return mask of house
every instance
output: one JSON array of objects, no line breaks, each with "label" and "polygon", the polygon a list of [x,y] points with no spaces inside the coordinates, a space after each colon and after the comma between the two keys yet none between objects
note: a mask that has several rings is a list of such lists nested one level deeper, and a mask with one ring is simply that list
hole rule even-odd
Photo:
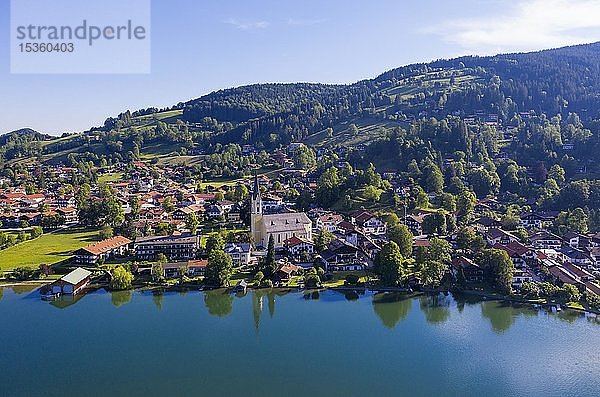
[{"label": "house", "polygon": [[592,282],[596,280],[596,276],[576,265],[571,263],[566,263],[562,266],[567,270],[573,274],[581,280],[585,282],[592,281]]},{"label": "house", "polygon": [[78,223],[79,221],[77,209],[72,207],[61,207],[56,210],[56,211],[59,215],[63,217],[65,223],[67,224],[74,223]]},{"label": "house", "polygon": [[351,217],[351,222],[356,225],[363,229],[367,234],[380,235],[386,234],[387,230],[385,223],[374,215],[366,211],[358,211],[353,213]]},{"label": "house", "polygon": [[568,243],[571,248],[581,249],[586,248],[592,244],[591,238],[575,232],[569,231],[563,236],[564,241]]},{"label": "house", "polygon": [[482,234],[483,234],[489,231],[490,229],[495,228],[497,229],[501,227],[501,223],[499,220],[489,217],[486,216],[479,219],[475,222],[475,227],[478,232]]},{"label": "house", "polygon": [[546,231],[540,231],[530,236],[529,239],[533,248],[538,249],[553,249],[557,250],[561,248],[562,244],[562,241],[560,237],[556,235]]},{"label": "house", "polygon": [[528,212],[521,215],[520,220],[520,225],[528,229],[533,228],[542,229],[551,227],[559,212],[553,212],[549,211],[547,212]]},{"label": "house", "polygon": [[169,260],[192,259],[196,257],[198,251],[200,246],[200,236],[187,234],[174,234],[170,236],[156,236],[138,237],[134,244],[134,248],[137,259],[142,260],[154,260],[158,254],[163,253]]},{"label": "house", "polygon": [[493,245],[492,248],[502,250],[506,252],[511,258],[516,268],[525,268],[529,264],[533,263],[536,258],[535,252],[526,246],[518,242],[512,242],[506,245],[498,243]]},{"label": "house", "polygon": [[582,250],[576,249],[569,246],[564,246],[559,252],[563,254],[564,257],[569,263],[581,266],[581,267],[586,268],[592,265],[592,260],[588,253]]},{"label": "house", "polygon": [[91,279],[92,272],[79,267],[77,268],[50,285],[52,294],[70,294],[74,295],[82,291],[89,283]]},{"label": "house", "polygon": [[292,264],[284,260],[280,260],[277,265],[277,269],[274,274],[276,279],[282,281],[288,281],[292,277],[297,275],[302,267],[300,267]]},{"label": "house", "polygon": [[344,221],[343,216],[339,214],[331,212],[327,212],[329,213],[322,214],[317,217],[315,223],[315,230],[325,230],[332,233],[336,231],[338,224]]},{"label": "house", "polygon": [[485,233],[485,237],[489,245],[501,244],[506,245],[510,244],[511,242],[515,242],[519,241],[518,237],[517,237],[510,233],[501,229],[495,228],[491,228],[493,229],[489,229],[487,233]]},{"label": "house", "polygon": [[451,261],[450,271],[455,279],[464,281],[467,283],[478,283],[483,282],[484,272],[482,268],[477,264],[470,259],[463,256],[459,256]]},{"label": "house", "polygon": [[513,273],[513,277],[512,286],[516,288],[518,288],[522,287],[523,283],[528,282],[532,282],[533,278],[531,274],[526,270],[520,269],[515,269]]},{"label": "house", "polygon": [[246,266],[250,263],[251,249],[251,245],[248,243],[227,243],[224,249],[225,253],[232,258],[233,263],[235,267],[242,267]]},{"label": "house", "polygon": [[363,270],[366,266],[366,262],[363,258],[358,247],[354,246],[343,240],[337,239],[331,242],[326,250],[321,253],[321,257],[325,265],[325,271],[344,271]]},{"label": "house", "polygon": [[283,200],[281,197],[271,194],[267,194],[262,197],[262,205],[263,211],[268,213],[271,212],[276,212],[280,210],[283,206]]},{"label": "house", "polygon": [[195,277],[204,275],[208,262],[207,260],[191,260],[187,261],[177,262],[163,264],[162,266],[165,272],[165,278],[176,278],[181,276],[182,269],[186,269],[186,276],[191,277]]},{"label": "house", "polygon": [[422,224],[426,216],[430,215],[430,213],[424,212],[423,213],[407,215],[406,220],[406,225],[409,229],[413,235],[418,236],[423,234]]},{"label": "house", "polygon": [[549,266],[548,269],[549,274],[561,285],[566,284],[570,284],[574,285],[579,288],[585,288],[585,284],[580,281],[577,277],[568,271],[564,267],[557,265]]},{"label": "house", "polygon": [[188,217],[188,216],[192,214],[196,214],[198,218],[201,218],[201,215],[204,211],[204,207],[196,204],[192,204],[184,207],[178,208],[171,215],[172,219],[185,221]]},{"label": "house", "polygon": [[303,253],[314,254],[314,242],[294,236],[292,237],[284,241],[284,246],[290,254],[295,257],[299,257]]},{"label": "house", "polygon": [[99,260],[104,260],[116,257],[122,257],[129,253],[129,245],[133,242],[124,236],[116,236],[109,239],[94,243],[75,251],[75,263],[82,265],[93,266],[97,264]]}]

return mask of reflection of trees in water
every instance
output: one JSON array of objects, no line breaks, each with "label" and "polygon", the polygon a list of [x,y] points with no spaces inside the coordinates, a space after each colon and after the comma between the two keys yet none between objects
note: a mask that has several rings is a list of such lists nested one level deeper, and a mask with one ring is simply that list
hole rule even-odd
[{"label": "reflection of trees in water", "polygon": [[431,324],[440,324],[446,322],[450,317],[450,305],[452,298],[447,295],[441,294],[421,296],[419,299],[420,303],[420,307],[425,316],[427,322]]},{"label": "reflection of trees in water", "polygon": [[510,329],[516,318],[521,315],[530,317],[538,314],[539,311],[527,305],[521,305],[508,302],[494,301],[485,301],[481,303],[481,309],[482,315],[490,321],[493,330],[497,333],[503,333]]},{"label": "reflection of trees in water", "polygon": [[383,293],[374,295],[373,300],[373,309],[382,322],[384,326],[391,329],[395,327],[400,321],[406,318],[412,306],[412,298],[408,298],[406,295],[395,293]]},{"label": "reflection of trees in water", "polygon": [[319,291],[314,291],[310,292],[306,292],[303,296],[305,300],[318,300],[320,299],[320,295]]},{"label": "reflection of trees in water", "polygon": [[465,307],[470,306],[476,305],[482,302],[484,300],[479,296],[475,295],[466,293],[458,292],[452,292],[452,296],[456,303],[457,309],[461,314]]},{"label": "reflection of trees in water", "polygon": [[224,317],[231,314],[233,306],[233,298],[230,294],[225,291],[221,290],[216,290],[214,291],[209,291],[205,292],[204,299],[205,305],[208,310],[208,313],[219,317]]},{"label": "reflection of trees in water", "polygon": [[252,305],[255,328],[258,331],[260,327],[261,318],[263,307],[263,299],[264,293],[260,290],[254,290],[252,293]]},{"label": "reflection of trees in water", "polygon": [[556,314],[556,317],[561,320],[569,323],[573,323],[575,322],[584,316],[584,314],[580,312],[573,310],[562,310],[562,311]]},{"label": "reflection of trees in water", "polygon": [[111,291],[111,299],[113,306],[118,307],[119,307],[128,303],[132,300],[133,290],[125,290],[123,291]]},{"label": "reflection of trees in water", "polygon": [[153,291],[152,296],[153,301],[158,311],[162,310],[162,304],[164,296],[163,292],[161,291]]},{"label": "reflection of trees in water", "polygon": [[349,301],[355,301],[359,299],[359,295],[356,291],[352,290],[350,291],[346,291],[344,294],[345,298]]},{"label": "reflection of trees in water", "polygon": [[0,287],[0,302],[3,298],[4,292],[4,288],[2,287]]},{"label": "reflection of trees in water", "polygon": [[31,292],[36,289],[40,285],[28,284],[19,284],[11,286],[11,288],[15,294],[19,294],[18,295]]},{"label": "reflection of trees in water", "polygon": [[275,310],[275,294],[271,288],[267,293],[266,295],[267,297],[268,308],[270,317],[273,318]]}]

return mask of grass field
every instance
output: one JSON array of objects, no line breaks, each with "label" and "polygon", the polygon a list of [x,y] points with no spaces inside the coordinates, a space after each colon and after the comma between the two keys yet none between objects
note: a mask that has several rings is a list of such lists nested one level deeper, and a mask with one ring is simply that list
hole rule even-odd
[{"label": "grass field", "polygon": [[98,177],[98,182],[100,183],[119,182],[122,178],[123,177],[123,173],[119,172],[115,173],[111,173],[103,174]]},{"label": "grass field", "polygon": [[9,248],[0,252],[0,269],[5,270],[9,270],[19,267],[24,266],[36,268],[41,264],[53,264],[71,257],[73,251],[96,241],[98,232],[96,230],[68,229],[49,234],[45,234],[37,239],[25,242]]}]

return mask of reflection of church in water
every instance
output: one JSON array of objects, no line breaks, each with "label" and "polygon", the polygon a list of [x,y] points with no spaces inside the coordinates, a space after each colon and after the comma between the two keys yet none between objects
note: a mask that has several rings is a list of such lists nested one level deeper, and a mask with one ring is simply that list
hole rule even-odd
[{"label": "reflection of church in water", "polygon": [[251,235],[253,243],[257,247],[267,247],[270,236],[273,236],[275,247],[283,247],[286,240],[294,236],[306,240],[312,241],[312,222],[305,213],[293,212],[289,212],[270,214],[264,214],[263,209],[260,188],[257,177],[255,176],[251,198]]}]

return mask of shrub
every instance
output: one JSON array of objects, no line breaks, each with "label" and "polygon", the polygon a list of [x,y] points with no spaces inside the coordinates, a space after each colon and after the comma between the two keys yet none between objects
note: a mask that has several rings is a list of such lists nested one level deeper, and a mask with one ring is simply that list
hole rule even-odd
[{"label": "shrub", "polygon": [[345,277],[346,284],[355,285],[358,283],[359,279],[359,277],[355,275],[351,274],[350,274]]}]

